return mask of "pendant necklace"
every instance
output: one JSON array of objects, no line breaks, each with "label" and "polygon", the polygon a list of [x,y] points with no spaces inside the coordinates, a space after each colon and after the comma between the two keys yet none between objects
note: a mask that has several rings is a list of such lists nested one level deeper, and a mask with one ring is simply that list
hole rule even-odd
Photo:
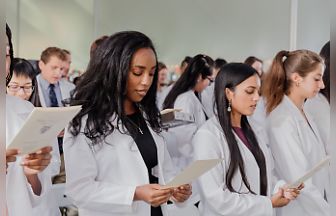
[{"label": "pendant necklace", "polygon": [[143,132],[140,126],[140,119],[139,121],[139,125],[138,125],[134,122],[133,121],[130,117],[129,119],[130,121],[136,128],[137,126],[137,128],[139,132],[139,133],[143,135]]}]

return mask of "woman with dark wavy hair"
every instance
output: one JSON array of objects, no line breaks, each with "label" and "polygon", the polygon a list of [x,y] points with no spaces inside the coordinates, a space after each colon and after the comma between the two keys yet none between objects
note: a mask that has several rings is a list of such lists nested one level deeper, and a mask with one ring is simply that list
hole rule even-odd
[{"label": "woman with dark wavy hair", "polygon": [[91,58],[86,72],[74,92],[71,104],[82,103],[82,110],[71,122],[65,136],[64,149],[66,169],[66,192],[73,200],[82,216],[93,215],[97,216],[114,215],[167,215],[166,202],[171,198],[178,202],[183,202],[191,195],[191,185],[184,185],[178,188],[162,189],[162,185],[176,174],[173,167],[163,139],[160,135],[160,115],[155,103],[158,77],[157,56],[152,41],[145,35],[139,32],[131,31],[124,31],[115,34],[105,39],[103,43],[98,47]]},{"label": "woman with dark wavy hair", "polygon": [[223,66],[220,70],[215,81],[215,115],[204,124],[196,133],[193,139],[193,145],[195,150],[194,155],[194,160],[200,160],[220,158],[225,159],[222,163],[199,178],[199,186],[201,198],[200,205],[200,209],[201,215],[235,215],[240,216],[249,215],[253,216],[262,215],[273,215],[273,207],[280,207],[288,204],[290,200],[295,198],[298,194],[298,190],[294,190],[290,189],[286,190],[280,188],[277,193],[271,196],[272,186],[271,163],[271,156],[266,146],[264,133],[261,128],[256,129],[252,129],[246,117],[254,113],[259,97],[260,80],[257,72],[254,68],[242,63],[230,63]]}]

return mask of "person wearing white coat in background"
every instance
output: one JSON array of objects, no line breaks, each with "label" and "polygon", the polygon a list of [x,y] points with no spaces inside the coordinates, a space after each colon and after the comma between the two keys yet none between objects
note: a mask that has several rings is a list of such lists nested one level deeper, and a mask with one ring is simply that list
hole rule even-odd
[{"label": "person wearing white coat in background", "polygon": [[[38,94],[38,90],[35,78],[35,71],[33,67],[27,60],[18,58],[14,58],[13,65],[13,74],[7,87],[7,94],[13,96],[20,98],[24,100],[29,100],[35,106],[40,106],[40,103],[35,100]],[[54,215],[57,216],[61,214],[56,203],[56,201],[52,201],[50,197],[52,196],[51,191],[45,195],[44,198],[34,209],[35,214],[40,214],[40,212],[44,212],[44,216],[50,216]],[[49,171],[50,181],[53,176],[57,175],[60,171],[60,164],[61,164],[59,155],[57,138],[55,138],[51,145],[54,150],[52,153],[52,158],[50,163],[48,167]],[[53,208],[51,208],[51,203],[55,203]]]},{"label": "person wearing white coat in background", "polygon": [[326,146],[327,152],[330,152],[329,142],[330,130],[330,41],[328,41],[322,48],[320,52],[320,56],[324,59],[325,67],[323,76],[323,80],[325,88],[321,89],[319,93],[315,97],[307,99],[305,103],[305,108],[311,115],[314,120],[319,131],[321,136],[321,138]]},{"label": "person wearing white coat in background", "polygon": [[284,189],[283,182],[278,182],[277,186],[274,190],[276,193],[272,196],[273,184],[274,186],[277,178],[273,178],[272,167],[272,158],[264,139],[265,133],[260,127],[256,129],[250,126],[246,117],[254,112],[259,96],[258,92],[260,85],[260,81],[256,70],[249,66],[241,63],[229,63],[222,67],[216,78],[215,85],[215,115],[204,124],[196,133],[193,139],[194,150],[194,160],[218,159],[220,158],[225,159],[221,163],[200,177],[197,182],[199,186],[201,198],[199,207],[201,215],[208,216],[217,216],[221,215],[236,216],[243,216],[247,215],[256,216],[269,216],[273,215],[273,208],[284,206],[297,197],[302,186],[296,189]]},{"label": "person wearing white coat in background", "polygon": [[[273,154],[276,174],[281,178],[288,182],[292,182],[296,180],[327,156],[326,149],[319,132],[309,112],[305,111],[304,102],[307,98],[313,98],[325,86],[322,79],[324,68],[324,63],[322,58],[317,54],[311,51],[305,50],[298,50],[294,51],[282,51],[278,52],[274,59],[269,73],[267,73],[266,78],[263,84],[263,92],[266,101],[267,121],[267,130],[270,141],[270,147]],[[301,195],[296,201],[277,211],[278,216],[290,215],[323,216],[331,216],[330,207],[328,203],[329,189],[329,168],[325,167],[317,173],[310,179],[305,182],[305,188],[301,191]]]},{"label": "person wearing white coat in background", "polygon": [[214,86],[213,82],[215,79],[221,67],[228,63],[227,62],[226,60],[221,58],[217,58],[214,62],[214,67],[211,82],[209,86],[201,93],[201,100],[204,107],[206,111],[208,118],[211,118],[214,114],[214,106],[213,108],[214,102]]},{"label": "person wearing white coat in background", "polygon": [[66,193],[78,208],[79,215],[84,216],[118,216],[150,216],[168,215],[166,202],[170,199],[177,203],[186,201],[191,194],[191,186],[188,184],[173,188],[164,189],[160,187],[173,178],[176,173],[167,150],[163,139],[160,135],[159,111],[156,105],[156,92],[158,75],[156,52],[150,39],[142,33],[133,31],[126,31],[116,33],[105,40],[102,45],[97,48],[81,81],[75,90],[71,102],[75,103],[79,101],[83,103],[81,112],[71,121],[64,140],[65,167],[67,172],[66,179]]},{"label": "person wearing white coat in background", "polygon": [[[45,147],[32,154],[22,156],[18,156],[18,150],[14,149],[6,149],[6,201],[7,206],[6,211],[1,210],[4,215],[17,216],[33,216],[33,207],[38,204],[50,188],[51,181],[48,177],[49,170],[45,168],[50,164],[52,147]],[[32,104],[28,102],[6,94],[6,144],[7,146],[20,129],[33,108]],[[6,23],[7,46],[6,47],[6,86],[11,79],[13,72],[11,63],[13,59],[12,35],[9,27]]]},{"label": "person wearing white coat in background", "polygon": [[[214,61],[208,56],[200,54],[192,58],[184,72],[174,85],[172,89],[168,94],[163,104],[163,109],[172,108],[177,109],[181,109],[181,111],[190,115],[194,118],[195,122],[190,124],[180,126],[168,129],[167,135],[165,133],[165,139],[175,141],[167,143],[169,152],[176,167],[180,171],[187,167],[192,162],[193,152],[193,147],[191,141],[196,131],[206,120],[208,118],[205,110],[201,102],[200,95],[205,88],[208,87],[212,79],[213,67]],[[199,199],[197,187],[194,186],[193,194],[189,202],[196,203],[200,200]]]},{"label": "person wearing white coat in background", "polygon": [[[52,107],[59,106],[57,107],[67,106],[66,100],[70,98],[70,93],[75,87],[75,85],[67,80],[62,78],[66,69],[67,65],[68,57],[68,53],[61,49],[57,47],[47,47],[41,54],[40,60],[38,64],[41,72],[36,78],[38,91],[38,96],[39,102],[42,107]],[[36,214],[43,212],[45,216],[56,216],[60,215],[59,207],[57,201],[53,195],[54,194],[48,194],[48,196],[44,199],[43,204],[35,209]],[[61,166],[61,159],[63,156],[62,148],[63,136],[64,130],[58,136],[55,143],[57,148],[53,155],[54,161],[57,161],[59,163],[53,163],[53,171],[50,177],[53,178],[59,174],[63,175],[65,170],[60,170]],[[52,104],[50,97],[50,84],[54,85],[54,90],[57,100],[56,105]]]},{"label": "person wearing white coat in background", "polygon": [[[192,148],[191,141],[193,136],[196,131],[207,119],[206,112],[200,100],[199,96],[204,89],[209,86],[213,70],[213,60],[208,56],[200,54],[192,58],[184,72],[174,85],[170,92],[168,94],[163,104],[163,109],[173,108],[176,109],[181,109],[181,111],[194,117],[195,123],[184,125],[168,129],[169,133],[176,138],[177,141],[174,147],[177,150],[174,152],[170,152],[173,160],[178,169],[182,170],[184,168],[189,165],[192,160],[193,146]],[[172,147],[167,148],[171,149]]]}]

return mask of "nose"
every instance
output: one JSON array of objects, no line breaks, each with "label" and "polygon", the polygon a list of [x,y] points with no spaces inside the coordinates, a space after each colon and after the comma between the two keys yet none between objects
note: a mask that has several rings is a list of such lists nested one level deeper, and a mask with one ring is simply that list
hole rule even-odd
[{"label": "nose", "polygon": [[320,89],[324,89],[325,87],[323,80],[321,80],[320,85],[320,87],[319,85]]},{"label": "nose", "polygon": [[21,88],[15,93],[19,96],[24,96],[25,94],[24,90],[25,89]]},{"label": "nose", "polygon": [[152,84],[152,80],[153,80],[151,76],[150,77],[149,73],[144,73],[144,75],[143,75],[141,80],[141,84],[145,86],[150,86]]},{"label": "nose", "polygon": [[257,91],[256,90],[253,96],[253,100],[255,101],[258,101],[260,98],[259,92]]}]

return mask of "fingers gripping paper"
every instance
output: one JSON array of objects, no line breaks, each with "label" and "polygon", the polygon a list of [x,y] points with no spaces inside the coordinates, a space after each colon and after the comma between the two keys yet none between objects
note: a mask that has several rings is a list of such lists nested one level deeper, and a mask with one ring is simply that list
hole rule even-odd
[{"label": "fingers gripping paper", "polygon": [[224,159],[211,159],[209,160],[200,160],[194,161],[191,165],[186,168],[171,181],[163,187],[166,188],[177,187],[181,185],[190,183],[195,180],[200,176],[214,167]]},{"label": "fingers gripping paper", "polygon": [[41,148],[46,146],[50,146],[52,142],[57,136],[60,131],[65,128],[75,115],[81,110],[81,106],[72,106],[70,107],[50,107],[48,108],[36,107],[30,114],[20,130],[12,140],[8,146],[10,148],[19,149],[20,154],[26,154],[34,152]]}]

